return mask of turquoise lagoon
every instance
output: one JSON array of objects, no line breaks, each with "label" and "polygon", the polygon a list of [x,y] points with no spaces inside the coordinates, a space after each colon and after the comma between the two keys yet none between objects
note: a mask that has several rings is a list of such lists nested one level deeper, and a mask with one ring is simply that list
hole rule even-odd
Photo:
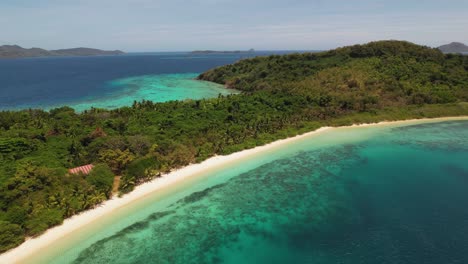
[{"label": "turquoise lagoon", "polygon": [[321,264],[342,263],[468,263],[468,129],[468,119],[455,121],[406,123],[378,126],[333,129],[260,153],[253,159],[239,161],[204,175],[196,175],[181,186],[156,193],[117,212],[113,217],[83,231],[80,237],[49,249],[34,260],[50,263],[313,263]]},{"label": "turquoise lagoon", "polygon": [[[236,90],[228,89],[221,85],[211,82],[201,81],[194,79],[199,75],[194,73],[185,73],[181,74],[167,74],[139,76],[119,79],[108,82],[99,96],[90,96],[84,97],[77,101],[71,102],[67,105],[78,111],[83,111],[92,107],[96,108],[113,109],[125,106],[131,106],[134,101],[138,101],[147,100],[155,102],[162,102],[178,100],[212,98],[222,95],[226,95],[238,93]],[[49,109],[58,106],[48,106]]]},{"label": "turquoise lagoon", "polygon": [[88,109],[95,108],[113,109],[125,106],[130,106],[136,101],[149,100],[155,102],[164,102],[178,100],[212,98],[222,95],[236,94],[238,91],[230,89],[226,89],[224,86],[210,82],[195,80],[198,74],[194,73],[181,73],[177,74],[167,74],[147,75],[131,77],[113,80],[105,83],[100,88],[98,94],[94,94],[78,97],[65,103],[40,103],[30,106],[20,105],[15,108],[20,109],[31,107],[48,110],[66,105],[73,108],[78,112],[81,112]]}]

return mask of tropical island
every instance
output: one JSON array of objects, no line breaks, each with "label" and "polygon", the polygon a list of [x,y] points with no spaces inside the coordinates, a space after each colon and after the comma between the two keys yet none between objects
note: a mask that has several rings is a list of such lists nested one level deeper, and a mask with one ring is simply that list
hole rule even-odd
[{"label": "tropical island", "polygon": [[48,111],[36,109],[0,112],[0,252],[19,246],[28,237],[38,236],[49,228],[78,213],[92,208],[115,195],[130,192],[138,185],[190,164],[201,162],[213,156],[229,154],[314,130],[326,126],[342,126],[383,121],[468,115],[468,56],[453,54],[444,54],[439,50],[401,41],[380,41],[362,45],[356,45],[319,53],[309,53],[251,58],[210,70],[200,75],[199,79],[218,83],[240,90],[241,94],[222,96],[212,99],[176,101],[157,103],[148,101],[134,102],[132,106],[110,110],[94,108],[79,114],[67,106]]},{"label": "tropical island", "polygon": [[125,54],[124,52],[119,50],[109,51],[102,50],[89,48],[75,48],[67,49],[51,50],[47,50],[39,48],[31,48],[29,49],[23,48],[17,45],[4,45],[0,47],[0,59],[5,58],[16,58],[39,57],[46,57],[69,56],[89,56],[112,55],[118,55]]}]

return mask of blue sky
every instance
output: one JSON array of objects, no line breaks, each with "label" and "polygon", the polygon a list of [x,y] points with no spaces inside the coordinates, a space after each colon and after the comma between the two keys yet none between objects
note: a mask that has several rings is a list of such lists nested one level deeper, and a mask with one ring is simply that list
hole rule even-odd
[{"label": "blue sky", "polygon": [[145,0],[0,0],[0,44],[16,44],[26,47],[42,47],[48,49],[53,49],[86,46],[107,49],[121,49],[127,51],[180,51],[200,49],[251,49],[266,50],[289,49],[297,50],[312,49],[325,49],[383,39],[400,39],[431,46],[437,46],[448,42],[457,41],[468,43],[468,0],[423,1],[403,0],[350,0],[346,1],[330,0],[289,0],[285,1],[267,0],[175,0],[167,1]]}]

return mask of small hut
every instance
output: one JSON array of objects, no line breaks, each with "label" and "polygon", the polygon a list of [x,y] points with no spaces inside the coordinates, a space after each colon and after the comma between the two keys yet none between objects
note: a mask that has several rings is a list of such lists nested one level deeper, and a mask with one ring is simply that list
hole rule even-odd
[{"label": "small hut", "polygon": [[69,173],[72,174],[77,174],[81,173],[85,175],[88,175],[94,167],[95,166],[91,164],[87,164],[89,165],[86,165],[70,169],[69,168]]}]

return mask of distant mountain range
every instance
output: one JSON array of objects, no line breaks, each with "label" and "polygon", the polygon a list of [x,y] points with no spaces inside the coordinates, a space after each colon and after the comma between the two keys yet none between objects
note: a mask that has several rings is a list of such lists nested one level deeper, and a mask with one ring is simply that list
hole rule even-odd
[{"label": "distant mountain range", "polygon": [[452,42],[452,43],[438,47],[438,49],[445,53],[468,53],[468,46],[462,43],[456,42]]},{"label": "distant mountain range", "polygon": [[251,50],[243,51],[239,50],[233,51],[224,51],[206,50],[199,50],[193,51],[190,53],[195,54],[233,54],[248,53],[252,53],[256,51],[253,49],[249,49]]},{"label": "distant mountain range", "polygon": [[124,52],[119,50],[112,51],[108,51],[96,49],[88,48],[75,48],[69,49],[51,50],[47,50],[39,48],[35,48],[27,49],[21,47],[17,45],[5,45],[0,47],[0,58],[15,58],[38,57],[65,56],[87,56],[110,55],[117,55],[124,54]]}]

